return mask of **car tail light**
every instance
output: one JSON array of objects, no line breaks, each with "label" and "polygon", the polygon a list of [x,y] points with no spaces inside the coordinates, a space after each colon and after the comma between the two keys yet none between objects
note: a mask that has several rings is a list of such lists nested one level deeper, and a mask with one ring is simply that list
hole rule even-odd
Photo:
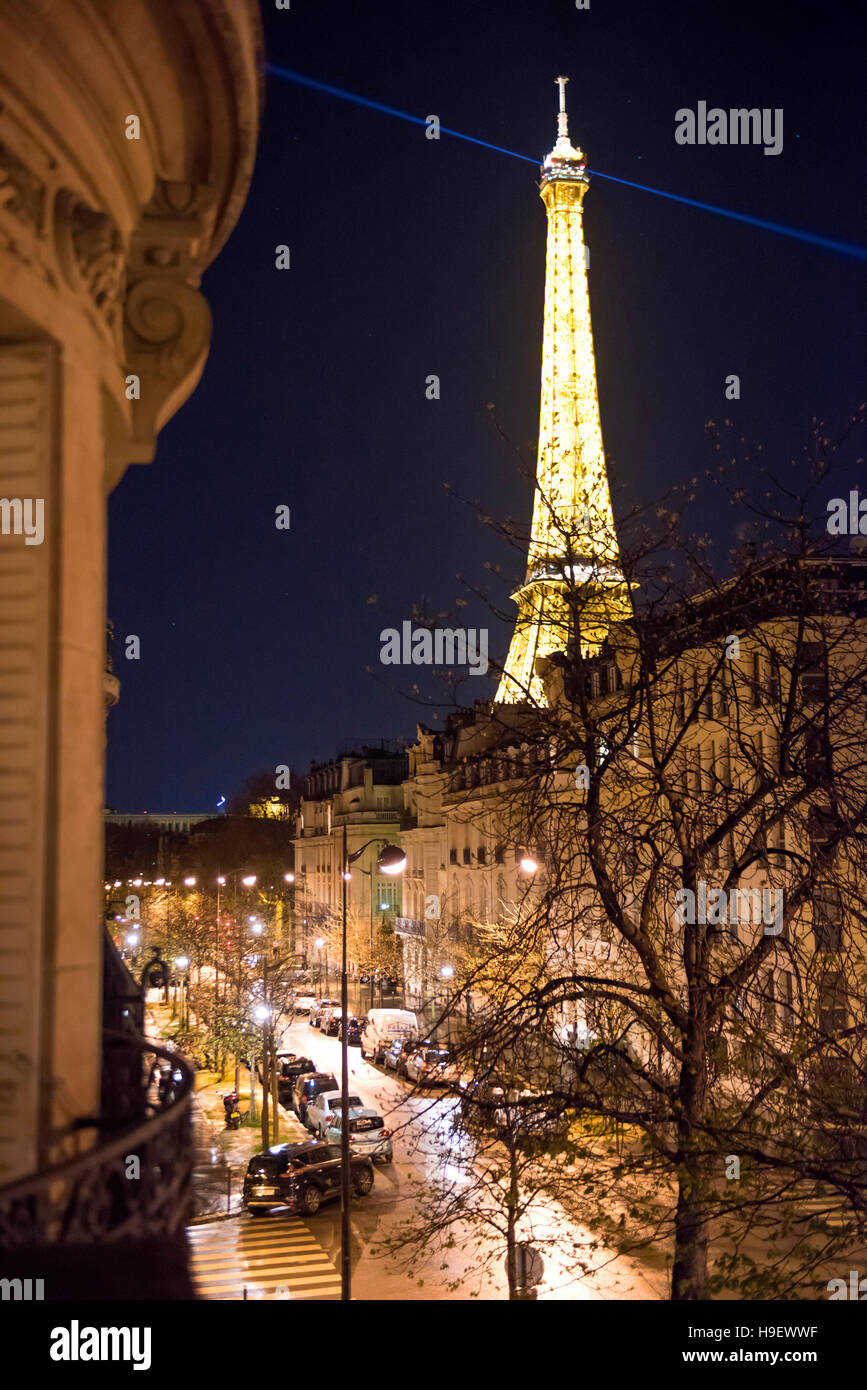
[{"label": "car tail light", "polygon": [[391,1138],[393,1132],[387,1128],[383,1128],[383,1129],[379,1131],[379,1138]]}]

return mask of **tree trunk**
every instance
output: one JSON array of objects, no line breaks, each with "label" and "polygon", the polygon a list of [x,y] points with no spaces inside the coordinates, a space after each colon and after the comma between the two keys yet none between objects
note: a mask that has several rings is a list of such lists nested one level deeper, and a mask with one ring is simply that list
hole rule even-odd
[{"label": "tree trunk", "polygon": [[702,1186],[702,1175],[697,1161],[693,1159],[683,1165],[678,1174],[678,1198],[675,1219],[675,1252],[672,1273],[671,1298],[675,1301],[700,1300],[706,1298],[708,1239],[705,1206],[701,1196]]}]

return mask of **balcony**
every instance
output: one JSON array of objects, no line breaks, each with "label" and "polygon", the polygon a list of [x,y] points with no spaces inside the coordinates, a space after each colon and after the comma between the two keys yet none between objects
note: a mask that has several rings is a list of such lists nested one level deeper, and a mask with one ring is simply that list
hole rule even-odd
[{"label": "balcony", "polygon": [[[107,933],[104,939],[104,1020],[111,1025],[103,1031],[102,1082],[99,1115],[80,1117],[57,1141],[67,1155],[42,1170],[0,1187],[0,1265],[4,1277],[44,1279],[45,1299],[191,1299],[194,1295],[187,1266],[185,1229],[189,1216],[193,1152],[190,1119],[193,1074],[185,1061],[167,1048],[141,1036],[143,1009],[141,988],[125,967]],[[158,1085],[161,1066],[169,1069],[170,1084]]]},{"label": "balcony", "polygon": [[[189,1217],[192,1146],[189,1109],[194,1077],[180,1057],[151,1041],[111,1030],[104,1034],[107,1084],[103,1086],[103,1107],[110,1107],[97,1121],[80,1123],[78,1132],[93,1125],[100,1139],[82,1154],[0,1188],[0,1266],[5,1277],[45,1279],[45,1299],[193,1299],[184,1232]],[[171,1093],[159,1097],[155,1077],[162,1061],[181,1075]]]}]

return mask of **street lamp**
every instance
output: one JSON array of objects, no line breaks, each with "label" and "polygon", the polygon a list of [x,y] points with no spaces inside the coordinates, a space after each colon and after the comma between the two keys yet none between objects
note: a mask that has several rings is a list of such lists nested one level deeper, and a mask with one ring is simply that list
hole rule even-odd
[{"label": "street lamp", "polygon": [[[347,908],[349,869],[375,841],[369,841],[350,855],[347,840],[347,825],[344,819],[342,843],[342,930],[341,953],[341,1011],[342,1015],[341,1042],[341,1262],[341,1301],[351,1301],[351,1268],[350,1219],[351,1203],[349,1119],[348,1004],[347,942]],[[378,854],[377,867],[384,873],[397,876],[406,866],[406,855],[400,847],[386,844]],[[373,880],[371,871],[371,894]]]},{"label": "street lamp", "polygon": [[183,955],[181,955],[175,958],[175,967],[179,970],[185,973],[181,982],[181,1002],[180,1025],[181,1029],[188,1025],[188,1018],[184,1018],[188,1011],[188,977],[186,973],[190,963],[189,958]]},{"label": "street lamp", "polygon": [[189,876],[184,878],[184,882],[185,886],[191,887],[196,885],[197,880],[195,876]]}]

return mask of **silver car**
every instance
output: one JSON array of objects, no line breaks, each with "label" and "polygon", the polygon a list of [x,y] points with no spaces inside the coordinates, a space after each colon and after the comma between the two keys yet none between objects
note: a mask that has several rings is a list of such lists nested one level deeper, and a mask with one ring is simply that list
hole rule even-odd
[{"label": "silver car", "polygon": [[[361,1107],[349,1109],[349,1132],[350,1152],[354,1155],[378,1159],[386,1163],[393,1162],[392,1132],[385,1125],[384,1118],[371,1108]],[[342,1114],[337,1110],[328,1120],[321,1132],[323,1141],[331,1145],[340,1145],[342,1132]]]}]

